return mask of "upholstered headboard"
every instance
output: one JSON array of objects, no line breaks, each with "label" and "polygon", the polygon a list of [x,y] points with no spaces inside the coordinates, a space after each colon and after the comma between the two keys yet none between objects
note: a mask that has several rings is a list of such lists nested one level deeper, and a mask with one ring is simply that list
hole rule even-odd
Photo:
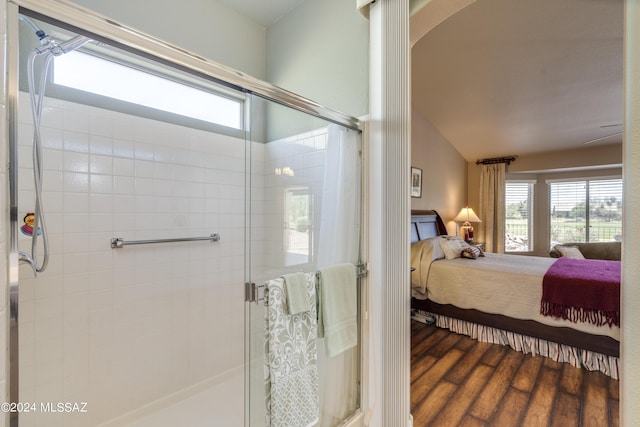
[{"label": "upholstered headboard", "polygon": [[448,234],[444,223],[438,213],[434,210],[415,210],[411,212],[411,243],[413,243],[431,237]]}]

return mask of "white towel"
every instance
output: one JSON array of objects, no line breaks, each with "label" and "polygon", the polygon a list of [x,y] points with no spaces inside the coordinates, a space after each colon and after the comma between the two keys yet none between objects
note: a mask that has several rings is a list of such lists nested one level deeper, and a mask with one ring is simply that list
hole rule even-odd
[{"label": "white towel", "polygon": [[309,311],[311,307],[311,301],[315,302],[315,291],[312,299],[307,287],[307,280],[304,273],[299,272],[283,275],[286,294],[286,306],[288,309],[287,314],[297,314],[305,311]]},{"label": "white towel", "polygon": [[328,357],[332,357],[344,351],[357,345],[357,297],[356,290],[357,282],[356,269],[353,264],[341,264],[320,269],[318,273],[319,278],[318,283],[318,337],[325,337],[325,348]]},{"label": "white towel", "polygon": [[[311,305],[310,310],[298,314],[290,315],[286,313],[286,298],[283,278],[266,281],[265,288],[265,385],[266,425],[275,427],[312,426],[319,421],[319,396],[316,341],[317,337],[317,321],[315,304]],[[305,274],[308,294],[315,299],[316,278],[314,273]]]}]

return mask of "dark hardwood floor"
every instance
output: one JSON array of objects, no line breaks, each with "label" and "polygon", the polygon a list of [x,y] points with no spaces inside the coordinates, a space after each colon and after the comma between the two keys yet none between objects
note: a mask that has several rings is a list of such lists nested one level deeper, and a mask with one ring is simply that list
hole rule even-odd
[{"label": "dark hardwood floor", "polygon": [[525,355],[503,346],[479,342],[468,337],[412,320],[411,377],[411,406],[415,427],[462,426],[506,427],[510,426],[559,427],[582,426],[618,426],[619,383],[599,372],[591,372],[538,356]]}]

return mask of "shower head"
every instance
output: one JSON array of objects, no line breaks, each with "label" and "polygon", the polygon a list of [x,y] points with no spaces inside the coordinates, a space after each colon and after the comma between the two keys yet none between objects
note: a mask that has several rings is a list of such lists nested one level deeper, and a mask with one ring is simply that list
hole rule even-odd
[{"label": "shower head", "polygon": [[77,49],[92,40],[89,38],[79,35],[61,43],[47,35],[41,42],[43,45],[34,49],[36,54],[50,54],[54,56],[59,56]]},{"label": "shower head", "polygon": [[62,52],[61,54],[70,52],[77,49],[87,43],[91,41],[91,39],[82,35],[78,35],[69,40],[62,43],[58,44],[58,46]]}]

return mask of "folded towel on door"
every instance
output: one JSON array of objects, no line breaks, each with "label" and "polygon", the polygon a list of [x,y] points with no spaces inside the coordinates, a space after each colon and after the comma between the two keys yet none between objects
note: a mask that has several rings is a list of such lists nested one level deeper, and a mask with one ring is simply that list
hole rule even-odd
[{"label": "folded towel on door", "polygon": [[[309,310],[293,315],[286,314],[286,298],[283,279],[279,278],[265,282],[265,385],[266,425],[276,427],[300,426],[305,427],[315,425],[319,419],[319,394],[317,364],[317,327],[316,306],[312,303]],[[315,300],[316,278],[315,273],[304,274],[307,293]]]},{"label": "folded towel on door", "polygon": [[356,269],[353,264],[340,264],[319,269],[318,274],[318,337],[325,337],[325,348],[328,357],[332,357],[348,349],[357,345],[357,298],[356,290],[357,282]]},{"label": "folded towel on door", "polygon": [[[288,315],[296,314],[310,310],[312,300],[307,287],[307,281],[304,273],[295,273],[283,275],[286,294],[286,306],[288,309]],[[315,305],[315,294],[313,300]]]}]

